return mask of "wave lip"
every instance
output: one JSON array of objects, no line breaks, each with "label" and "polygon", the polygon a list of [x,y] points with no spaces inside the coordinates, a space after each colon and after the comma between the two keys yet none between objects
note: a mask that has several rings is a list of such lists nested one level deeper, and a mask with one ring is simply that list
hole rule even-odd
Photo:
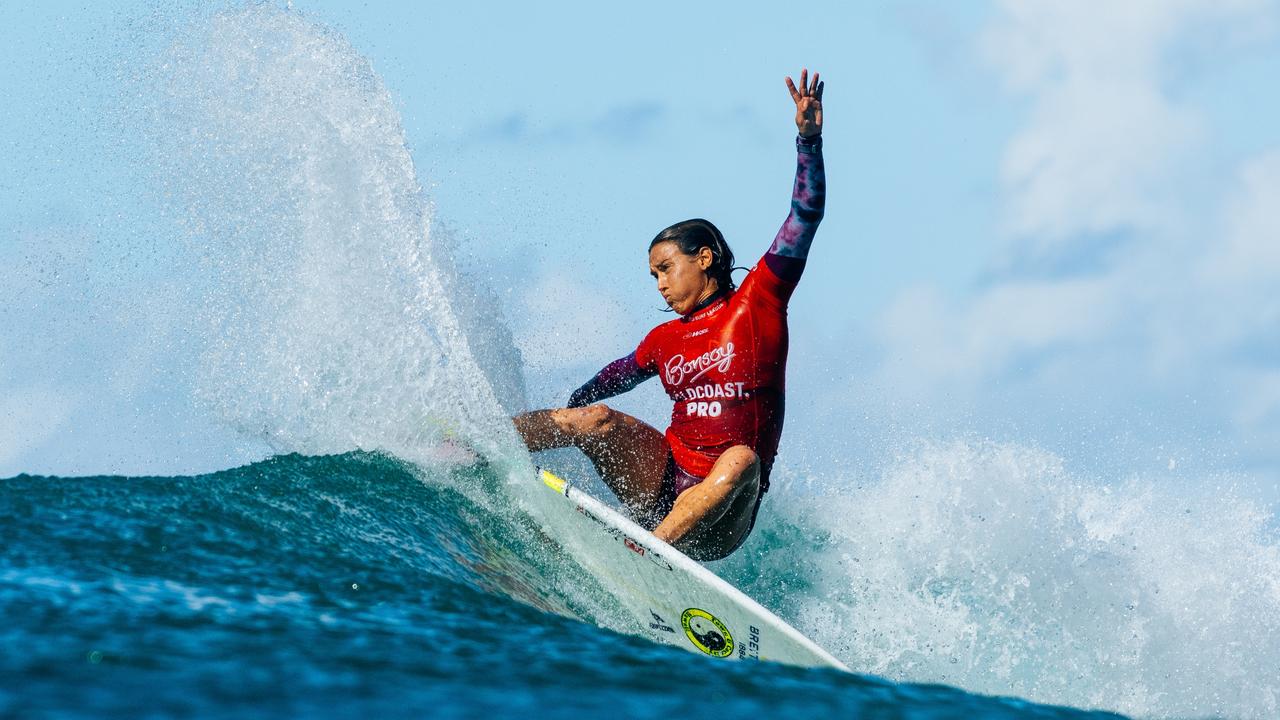
[{"label": "wave lip", "polygon": [[460,276],[448,238],[433,226],[431,206],[422,190],[393,99],[372,66],[340,34],[294,13],[262,3],[193,18],[164,29],[168,42],[158,56],[133,68],[126,133],[141,131],[142,164],[158,202],[182,232],[195,308],[186,323],[187,342],[199,362],[191,372],[199,405],[212,416],[281,453],[332,454],[358,449],[383,451],[412,460],[447,436],[461,437],[495,462],[524,473],[529,465],[507,418],[510,409],[524,404],[519,358],[483,287]]}]

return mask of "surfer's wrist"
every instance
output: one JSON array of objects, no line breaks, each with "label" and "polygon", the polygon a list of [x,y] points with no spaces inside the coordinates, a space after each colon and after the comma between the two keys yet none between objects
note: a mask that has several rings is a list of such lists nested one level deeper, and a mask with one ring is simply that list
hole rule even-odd
[{"label": "surfer's wrist", "polygon": [[811,154],[820,151],[822,146],[822,136],[820,132],[811,136],[797,135],[796,142],[797,150]]}]

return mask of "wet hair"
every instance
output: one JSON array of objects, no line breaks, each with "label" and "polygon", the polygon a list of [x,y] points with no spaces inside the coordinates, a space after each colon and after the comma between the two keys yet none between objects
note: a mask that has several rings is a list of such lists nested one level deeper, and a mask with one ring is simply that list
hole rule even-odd
[{"label": "wet hair", "polygon": [[735,286],[731,274],[734,263],[734,256],[719,229],[707,220],[696,218],[674,224],[661,231],[651,242],[649,246],[650,251],[659,244],[672,241],[685,255],[696,255],[703,246],[709,248],[712,254],[712,262],[706,273],[716,280],[719,288],[723,290],[733,290]]}]

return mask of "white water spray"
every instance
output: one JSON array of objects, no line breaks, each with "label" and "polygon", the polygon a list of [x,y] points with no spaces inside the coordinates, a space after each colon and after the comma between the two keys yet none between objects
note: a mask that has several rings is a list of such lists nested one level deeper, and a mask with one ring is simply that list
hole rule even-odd
[{"label": "white water spray", "polygon": [[151,166],[210,276],[199,335],[205,339],[198,397],[225,420],[281,450],[315,454],[361,449],[382,450],[416,462],[444,436],[458,436],[490,457],[524,462],[506,414],[523,403],[518,359],[503,324],[482,312],[477,289],[461,282],[447,247],[432,229],[430,206],[422,193],[392,98],[368,62],[341,37],[292,12],[256,4],[191,22],[143,78]]},{"label": "white water spray", "polygon": [[861,487],[837,486],[815,495],[786,480],[766,500],[758,537],[722,569],[764,598],[790,587],[772,602],[805,633],[825,644],[851,667],[895,680],[944,683],[975,692],[1023,697],[1038,701],[1120,711],[1140,717],[1182,718],[1212,716],[1266,719],[1280,713],[1280,644],[1280,544],[1256,505],[1235,495],[1226,479],[1206,482],[1202,492],[1139,478],[1107,486],[1075,477],[1050,453],[1008,445],[956,443],[924,446],[902,456],[882,478]]}]

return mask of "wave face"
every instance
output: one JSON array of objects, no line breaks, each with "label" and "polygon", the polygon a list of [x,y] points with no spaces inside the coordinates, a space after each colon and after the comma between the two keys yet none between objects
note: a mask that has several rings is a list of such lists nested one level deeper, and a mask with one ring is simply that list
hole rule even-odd
[{"label": "wave face", "polygon": [[[666,717],[695,707],[770,717],[809,711],[908,717],[1077,717],[1078,712],[985,698],[947,687],[1157,717],[1274,717],[1279,706],[1280,546],[1256,507],[1218,491],[1196,500],[1152,484],[1071,477],[1059,459],[1033,449],[972,443],[915,448],[870,482],[843,473],[799,479],[780,466],[756,532],[741,552],[712,567],[867,676],[716,663],[630,637],[612,599],[538,531],[538,487],[507,416],[524,405],[519,356],[486,291],[459,271],[447,237],[433,226],[391,97],[372,68],[341,36],[292,11],[252,4],[148,25],[137,47],[159,46],[155,56],[129,69],[130,105],[121,116],[162,209],[181,225],[188,276],[173,282],[187,293],[182,344],[199,407],[281,455],[238,470],[191,477],[13,478],[0,485],[0,607],[5,611],[0,662],[0,715],[236,715],[260,707],[264,713],[477,716],[536,709],[540,715]],[[484,468],[455,468],[438,452],[447,437],[481,452]]]},{"label": "wave face", "polygon": [[247,712],[271,716],[504,717],[516,714],[571,718],[603,716],[663,718],[697,707],[770,718],[804,712],[901,717],[1077,718],[1101,715],[980,697],[942,686],[897,685],[869,677],[762,664],[727,664],[597,627],[597,607],[580,602],[591,581],[537,560],[546,541],[531,523],[502,523],[456,488],[499,481],[491,470],[451,468],[429,471],[387,456],[360,453],[329,457],[283,456],[240,469],[193,477],[16,477],[0,485],[0,528],[6,548],[0,559],[0,645],[0,714],[15,717],[242,717]]}]

